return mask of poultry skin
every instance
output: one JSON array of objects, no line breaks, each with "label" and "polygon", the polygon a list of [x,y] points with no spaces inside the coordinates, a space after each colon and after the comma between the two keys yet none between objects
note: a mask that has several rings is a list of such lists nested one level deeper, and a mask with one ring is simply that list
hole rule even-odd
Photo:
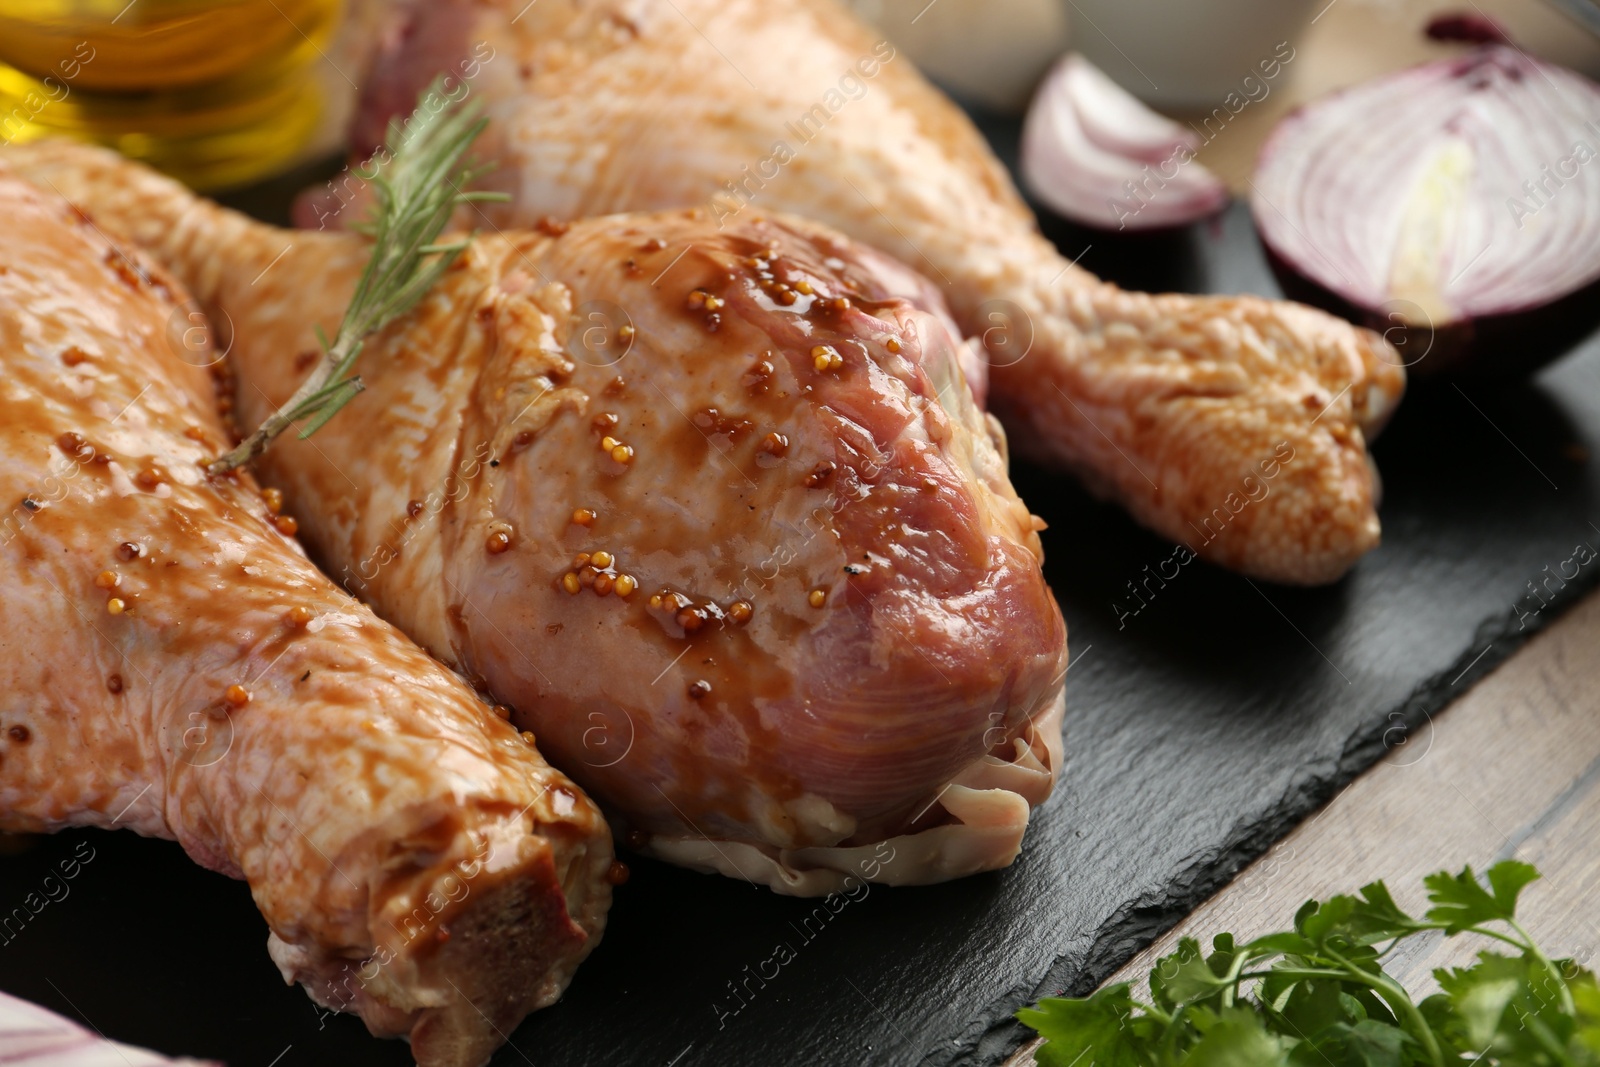
[{"label": "poultry skin", "polygon": [[[359,368],[366,391],[308,441],[280,439],[259,464],[291,502],[308,541],[330,572],[418,641],[511,704],[547,755],[602,802],[629,843],[661,858],[803,894],[832,892],[852,878],[905,884],[942,880],[1008,864],[1059,770],[1066,627],[1041,574],[1037,522],[1010,487],[997,426],[978,410],[959,366],[964,348],[934,289],[902,265],[809,222],[751,216],[719,229],[705,210],[595,218],[564,227],[480,236],[411,314],[369,340]],[[101,149],[42,143],[9,149],[11,164],[62,191],[177,273],[231,336],[240,412],[253,426],[293,392],[319,356],[313,327],[337,324],[370,246],[354,233],[279,231],[201,200],[177,184]]]},{"label": "poultry skin", "polygon": [[0,587],[0,830],[49,831],[69,826],[120,828],[177,841],[198,864],[247,881],[270,930],[269,951],[284,975],[328,1008],[358,1012],[375,1034],[405,1036],[424,1067],[472,1067],[483,1062],[527,1013],[555,1001],[602,932],[611,894],[612,840],[596,806],[458,678],[320,574],[282,531],[288,524],[247,474],[210,479],[202,468],[228,441],[206,365],[215,362],[198,312],[173,278],[113,244],[84,213],[6,173],[0,161],[0,209],[9,225],[0,253],[0,494],[0,555],[8,578]]},{"label": "poultry skin", "polygon": [[[1121,290],[1068,261],[1043,237],[1004,169],[964,115],[853,15],[829,0],[799,4],[768,0],[447,0],[385,6],[352,137],[364,153],[437,73],[450,74],[449,91],[485,100],[490,123],[474,154],[498,165],[488,183],[510,195],[510,203],[478,205],[468,225],[509,227],[609,213],[702,205],[723,228],[761,211],[808,216],[895,257],[939,283],[960,327],[987,347],[991,404],[1020,454],[1064,465],[1097,494],[1119,502],[1142,524],[1216,564],[1292,585],[1332,583],[1379,542],[1378,481],[1366,449],[1404,393],[1402,359],[1380,336],[1301,305],[1247,296],[1152,295]],[[302,201],[301,224],[328,228],[358,217],[356,190],[335,180]]]}]

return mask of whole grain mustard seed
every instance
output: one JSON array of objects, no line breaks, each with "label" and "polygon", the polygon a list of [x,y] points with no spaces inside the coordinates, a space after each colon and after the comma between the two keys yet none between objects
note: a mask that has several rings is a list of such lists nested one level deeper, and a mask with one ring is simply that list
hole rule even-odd
[{"label": "whole grain mustard seed", "polygon": [[630,462],[634,454],[634,449],[612,436],[606,434],[599,442],[600,449],[610,455],[613,460],[624,465]]},{"label": "whole grain mustard seed", "polygon": [[808,488],[815,488],[823,484],[831,478],[836,469],[836,465],[830,461],[821,461],[802,479],[802,484]]},{"label": "whole grain mustard seed", "polygon": [[725,301],[721,298],[710,293],[706,289],[697,288],[690,293],[687,299],[686,304],[689,310],[704,310],[710,312],[714,312],[725,306]]},{"label": "whole grain mustard seed", "polygon": [[812,608],[820,608],[824,606],[827,598],[827,593],[823,590],[819,588],[811,591],[808,596],[808,602]]},{"label": "whole grain mustard seed", "polygon": [[811,350],[814,368],[819,372],[836,371],[843,366],[843,357],[833,346],[824,344],[814,346]]}]

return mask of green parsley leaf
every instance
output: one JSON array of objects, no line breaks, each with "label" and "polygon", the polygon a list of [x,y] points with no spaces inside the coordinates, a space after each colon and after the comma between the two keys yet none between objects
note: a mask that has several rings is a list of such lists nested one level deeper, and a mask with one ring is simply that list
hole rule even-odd
[{"label": "green parsley leaf", "polygon": [[1360,898],[1350,917],[1350,935],[1353,941],[1367,945],[1406,936],[1421,928],[1421,924],[1398,908],[1384,882],[1376,881],[1363,887],[1360,892]]},{"label": "green parsley leaf", "polygon": [[[1454,875],[1440,871],[1424,880],[1433,906],[1422,920],[1399,909],[1384,882],[1369,882],[1358,895],[1308,901],[1294,915],[1293,930],[1270,933],[1239,945],[1229,933],[1215,936],[1209,957],[1194,938],[1183,938],[1175,952],[1159,960],[1149,977],[1152,1005],[1140,1004],[1125,982],[1082,999],[1050,999],[1017,1014],[1047,1039],[1037,1056],[1044,1067],[1600,1067],[1600,989],[1593,975],[1568,960],[1550,960],[1514,918],[1520,891],[1539,875],[1529,865],[1509,861],[1489,868],[1485,887],[1468,867]],[[1487,938],[1520,954],[1483,951],[1471,966],[1434,972],[1442,991],[1418,1003],[1383,969],[1384,945],[1431,931]],[[1484,925],[1503,922],[1510,932]]]},{"label": "green parsley leaf", "polygon": [[1525,986],[1527,968],[1524,960],[1483,951],[1476,966],[1463,969],[1439,969],[1434,972],[1442,990],[1450,1000],[1465,1029],[1469,1047],[1486,1048],[1493,1038],[1507,1009]]},{"label": "green parsley leaf", "polygon": [[1399,909],[1384,883],[1378,880],[1363,887],[1359,897],[1336,896],[1325,902],[1308,901],[1297,916],[1295,929],[1319,947],[1335,939],[1349,946],[1368,946],[1406,936],[1418,930],[1422,924]]},{"label": "green parsley leaf", "polygon": [[1463,1022],[1451,998],[1442,992],[1428,997],[1419,1005],[1420,1012],[1434,1033],[1442,1049],[1456,1056],[1464,1056],[1473,1060],[1482,1050],[1481,1046],[1475,1047],[1470,1040]]},{"label": "green parsley leaf", "polygon": [[1049,1040],[1036,1056],[1039,1067],[1138,1067],[1147,1061],[1141,1031],[1147,1039],[1155,1025],[1149,1019],[1136,1026],[1133,1018],[1134,1006],[1127,983],[1101,988],[1088,998],[1045,998],[1034,1007],[1021,1009],[1016,1016]]},{"label": "green parsley leaf", "polygon": [[1441,871],[1424,879],[1434,906],[1426,914],[1431,921],[1445,924],[1446,934],[1453,934],[1482,923],[1496,920],[1509,921],[1513,919],[1517,900],[1522,888],[1540,876],[1530,864],[1507,860],[1496,864],[1487,872],[1492,893],[1483,889],[1469,865],[1453,876]]},{"label": "green parsley leaf", "polygon": [[1283,1067],[1288,1064],[1288,1043],[1281,1037],[1268,1031],[1259,1015],[1243,1007],[1236,1007],[1225,1011],[1207,1026],[1199,1042],[1189,1049],[1186,1061],[1191,1067]]},{"label": "green parsley leaf", "polygon": [[1288,1031],[1308,1038],[1337,1025],[1366,1020],[1366,1013],[1355,1000],[1344,997],[1340,981],[1328,980],[1295,981],[1287,990],[1279,1014],[1287,1024]]},{"label": "green parsley leaf", "polygon": [[1402,1067],[1407,1061],[1406,1054],[1407,1046],[1415,1044],[1411,1037],[1396,1027],[1372,1020],[1363,1020],[1354,1024],[1336,1023],[1317,1036],[1314,1046],[1325,1062],[1338,1067]]},{"label": "green parsley leaf", "polygon": [[1179,941],[1177,952],[1157,961],[1149,980],[1151,995],[1155,1004],[1169,1012],[1183,1004],[1202,1001],[1207,997],[1219,998],[1224,985],[1219,976],[1202,956],[1198,941],[1186,938]]},{"label": "green parsley leaf", "polygon": [[1564,961],[1563,973],[1574,975],[1569,985],[1575,1007],[1576,1025],[1574,1039],[1580,1050],[1580,1055],[1587,1055],[1589,1062],[1600,1062],[1600,989],[1593,974],[1579,970],[1568,961]]},{"label": "green parsley leaf", "polygon": [[1355,909],[1356,899],[1346,895],[1337,895],[1324,902],[1309,901],[1310,907],[1303,907],[1296,921],[1297,931],[1319,948],[1323,947],[1329,939],[1340,934]]},{"label": "green parsley leaf", "polygon": [[1307,956],[1313,953],[1315,947],[1298,932],[1286,931],[1259,937],[1247,943],[1242,950],[1252,957],[1281,954]]}]

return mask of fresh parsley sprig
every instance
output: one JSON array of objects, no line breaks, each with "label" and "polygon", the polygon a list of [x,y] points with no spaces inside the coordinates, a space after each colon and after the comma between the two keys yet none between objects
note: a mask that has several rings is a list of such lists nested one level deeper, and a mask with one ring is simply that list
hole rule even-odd
[{"label": "fresh parsley sprig", "polygon": [[325,353],[317,368],[275,413],[231,451],[209,464],[211,473],[222,473],[254,460],[288,427],[303,421],[298,437],[309,438],[364,388],[360,378],[351,374],[366,338],[412,309],[470,242],[472,236],[448,243],[436,242],[458,204],[505,199],[504,194],[463,190],[489,168],[457,167],[459,160],[487,124],[476,101],[469,103],[446,94],[442,77],[421,94],[417,108],[407,119],[390,121],[385,150],[375,159],[376,176],[372,179],[376,200],[370,220],[355,228],[372,237],[372,252],[332,343],[317,331]]},{"label": "fresh parsley sprig", "polygon": [[[1531,865],[1507,860],[1489,868],[1485,887],[1469,867],[1454,875],[1441,871],[1424,879],[1432,906],[1420,920],[1401,911],[1382,881],[1365,886],[1359,895],[1309,901],[1295,915],[1293,929],[1237,944],[1229,933],[1215,936],[1208,956],[1194,939],[1184,938],[1175,953],[1159,960],[1149,976],[1150,1003],[1135,1000],[1129,983],[1112,984],[1082,999],[1047,998],[1016,1016],[1047,1039],[1035,1055],[1041,1067],[1543,1067],[1600,1067],[1600,991],[1593,974],[1569,960],[1550,959],[1514,916],[1520,890],[1540,875]],[[1481,936],[1515,952],[1482,951],[1470,967],[1435,970],[1441,991],[1418,1002],[1382,967],[1382,961],[1401,941],[1434,931]]]}]

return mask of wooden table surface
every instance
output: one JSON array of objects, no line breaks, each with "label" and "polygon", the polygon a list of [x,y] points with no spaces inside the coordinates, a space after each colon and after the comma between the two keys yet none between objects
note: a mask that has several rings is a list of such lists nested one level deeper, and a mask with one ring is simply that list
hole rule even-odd
[{"label": "wooden table surface", "polygon": [[[1600,884],[1600,645],[1600,592],[1590,596],[1452,704],[1236,877],[1231,883],[1108,979],[1139,982],[1180,937],[1193,936],[1206,944],[1212,934],[1228,930],[1245,939],[1285,926],[1305,899],[1352,891],[1369,880],[1384,878],[1402,908],[1420,912],[1426,905],[1420,880],[1431,871],[1470,864],[1479,871],[1501,858],[1516,858],[1536,865],[1545,877],[1525,890],[1521,911],[1525,924],[1547,950],[1593,968],[1600,945],[1600,924],[1593,907]],[[1431,991],[1433,968],[1462,965],[1482,946],[1471,939],[1434,937],[1393,959],[1393,974],[1416,995]],[[1024,1067],[1033,1061],[1031,1043],[1010,1060],[1007,1067]]]}]

